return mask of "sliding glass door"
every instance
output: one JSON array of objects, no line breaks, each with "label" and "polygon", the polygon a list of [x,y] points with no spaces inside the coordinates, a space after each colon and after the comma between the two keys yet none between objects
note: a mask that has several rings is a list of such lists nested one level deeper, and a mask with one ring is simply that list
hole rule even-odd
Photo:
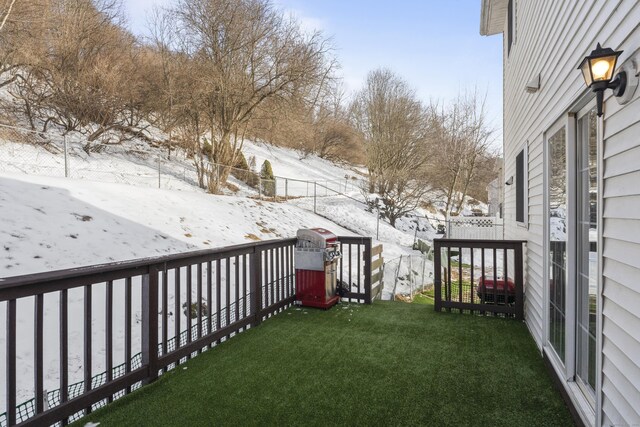
[{"label": "sliding glass door", "polygon": [[547,230],[548,306],[547,337],[549,346],[557,356],[557,362],[561,363],[567,380],[574,380],[588,401],[594,406],[596,382],[597,324],[597,307],[600,272],[598,238],[600,229],[599,218],[599,202],[601,189],[599,185],[599,129],[595,107],[591,103],[576,114],[567,115],[546,133],[547,201],[548,208],[546,222]]}]

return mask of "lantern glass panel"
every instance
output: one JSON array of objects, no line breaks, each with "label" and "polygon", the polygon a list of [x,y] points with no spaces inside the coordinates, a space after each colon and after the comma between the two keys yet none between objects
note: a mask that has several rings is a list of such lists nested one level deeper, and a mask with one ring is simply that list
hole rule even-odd
[{"label": "lantern glass panel", "polygon": [[590,87],[593,82],[593,80],[591,74],[590,61],[586,60],[582,63],[581,69],[583,76],[584,79],[587,86],[588,87]]},{"label": "lantern glass panel", "polygon": [[590,59],[589,61],[594,82],[605,81],[610,81],[612,77],[615,67],[617,56],[615,55],[610,55],[610,56],[595,58]]}]

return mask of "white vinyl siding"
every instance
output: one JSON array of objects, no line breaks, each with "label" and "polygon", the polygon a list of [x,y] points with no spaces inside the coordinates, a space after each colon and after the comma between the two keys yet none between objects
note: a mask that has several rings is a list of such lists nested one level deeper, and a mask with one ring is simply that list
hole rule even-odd
[{"label": "white vinyl siding", "polygon": [[[518,42],[513,45],[508,56],[506,39],[504,49],[504,177],[515,176],[515,159],[524,141],[528,140],[528,228],[517,226],[515,219],[515,188],[506,187],[504,205],[505,238],[527,240],[525,304],[526,322],[538,346],[543,347],[546,316],[543,277],[546,254],[544,243],[544,198],[545,190],[544,167],[544,133],[558,120],[567,114],[572,105],[585,94],[584,82],[577,66],[585,55],[595,48],[597,42],[617,50],[625,50],[620,60],[624,61],[640,49],[640,2],[628,0],[584,1],[563,0],[559,1],[517,1],[516,15]],[[625,425],[640,424],[640,88],[631,102],[623,106],[619,105],[608,90],[605,94],[602,196],[603,212],[602,225],[602,335],[601,390],[599,414],[603,425],[612,424]],[[535,93],[525,92],[526,83],[539,72],[541,76],[541,89]]]}]

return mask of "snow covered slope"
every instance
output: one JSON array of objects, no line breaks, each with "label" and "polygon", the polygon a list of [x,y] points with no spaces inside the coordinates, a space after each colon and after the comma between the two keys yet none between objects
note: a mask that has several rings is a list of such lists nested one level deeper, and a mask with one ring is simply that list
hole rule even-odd
[{"label": "snow covered slope", "polygon": [[337,234],[349,235],[353,233],[325,219],[291,204],[267,202],[246,198],[133,187],[117,184],[71,180],[60,178],[0,174],[0,214],[2,218],[0,229],[0,277],[4,277],[51,270],[223,246],[251,241],[295,236],[297,228],[317,226],[329,228]]}]

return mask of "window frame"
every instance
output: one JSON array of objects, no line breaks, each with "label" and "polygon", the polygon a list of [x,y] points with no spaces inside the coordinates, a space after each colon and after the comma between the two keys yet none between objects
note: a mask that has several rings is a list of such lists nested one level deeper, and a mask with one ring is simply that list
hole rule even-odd
[{"label": "window frame", "polygon": [[[515,188],[516,193],[515,198],[516,207],[515,212],[515,221],[517,225],[524,228],[528,228],[529,221],[529,174],[528,155],[529,141],[527,140],[516,153],[515,160],[516,169],[514,174]],[[522,199],[520,202],[523,216],[521,220],[518,217],[518,188],[521,183],[522,185]],[[522,154],[523,155],[522,172],[522,180],[518,180],[518,157]]]}]

